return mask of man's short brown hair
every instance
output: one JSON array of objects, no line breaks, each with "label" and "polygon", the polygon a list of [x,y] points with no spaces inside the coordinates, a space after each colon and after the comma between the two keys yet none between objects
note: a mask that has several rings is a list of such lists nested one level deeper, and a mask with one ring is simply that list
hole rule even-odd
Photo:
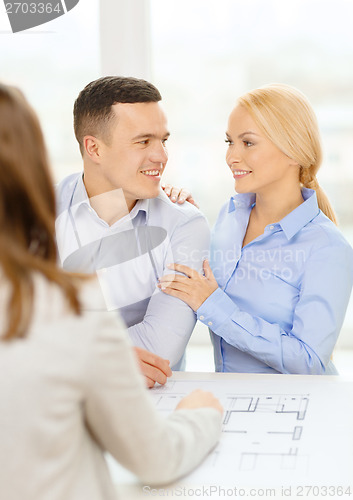
[{"label": "man's short brown hair", "polygon": [[83,154],[83,138],[88,135],[99,137],[109,144],[110,136],[110,124],[115,118],[112,106],[118,103],[130,103],[159,102],[162,98],[157,88],[146,80],[130,77],[124,77],[110,76],[100,78],[90,83],[81,91],[76,100],[74,106],[74,127],[75,135],[80,147],[81,154]]}]

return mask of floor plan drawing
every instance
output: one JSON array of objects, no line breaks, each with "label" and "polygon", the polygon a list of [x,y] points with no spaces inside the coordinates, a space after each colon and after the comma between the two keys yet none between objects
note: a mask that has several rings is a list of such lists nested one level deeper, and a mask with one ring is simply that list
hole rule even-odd
[{"label": "floor plan drawing", "polygon": [[262,396],[264,395],[250,395],[248,396],[242,395],[240,396],[230,396],[229,399],[230,400],[228,413],[233,412],[263,412],[286,413],[295,413],[298,420],[304,420],[309,400],[309,395],[293,395],[289,396],[283,395],[276,396],[270,395]]},{"label": "floor plan drawing", "polygon": [[[226,391],[219,396],[225,411],[224,413],[222,439],[219,445],[209,458],[208,463],[209,468],[227,468],[231,457],[233,471],[251,471],[264,472],[270,469],[279,473],[285,471],[304,470],[307,464],[307,457],[301,454],[300,444],[304,429],[304,425],[310,401],[310,394],[277,394],[273,393],[239,394]],[[167,413],[171,412],[186,393],[182,382],[174,381],[168,386],[160,387],[151,391],[157,408],[160,412]]]},{"label": "floor plan drawing", "polygon": [[208,484],[217,478],[217,483],[223,486],[246,485],[263,485],[280,486],[300,484],[350,484],[353,465],[353,383],[339,383],[336,377],[274,376],[241,374],[228,378],[222,374],[201,374],[200,379],[194,374],[180,374],[174,375],[165,386],[158,386],[149,391],[157,410],[166,417],[175,409],[182,398],[197,388],[213,392],[219,399],[224,409],[222,431],[219,443],[198,468],[182,480],[184,484]]}]

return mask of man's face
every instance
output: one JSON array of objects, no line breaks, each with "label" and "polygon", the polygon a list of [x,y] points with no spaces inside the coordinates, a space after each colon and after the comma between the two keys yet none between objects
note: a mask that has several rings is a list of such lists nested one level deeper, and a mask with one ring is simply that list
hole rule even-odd
[{"label": "man's face", "polygon": [[124,193],[128,208],[132,208],[138,199],[146,199],[158,196],[160,189],[160,180],[168,159],[166,147],[166,142],[169,136],[166,117],[159,103],[153,102],[146,103],[119,103],[114,105],[113,109],[116,115],[116,121],[111,124],[110,139],[109,144],[100,141],[99,154],[99,161],[97,165],[99,169],[100,187],[101,192],[122,188]]}]

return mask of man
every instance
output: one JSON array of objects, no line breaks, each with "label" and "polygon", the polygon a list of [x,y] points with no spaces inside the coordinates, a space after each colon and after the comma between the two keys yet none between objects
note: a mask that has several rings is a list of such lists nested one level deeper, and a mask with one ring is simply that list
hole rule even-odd
[{"label": "man", "polygon": [[105,77],[92,82],[81,91],[74,105],[74,128],[83,159],[83,173],[71,175],[62,181],[57,189],[58,215],[56,226],[59,254],[64,268],[84,272],[97,272],[109,311],[119,310],[128,327],[128,332],[140,359],[142,370],[151,386],[157,381],[163,381],[170,372],[168,359],[173,369],[182,369],[184,365],[184,352],[196,321],[193,311],[180,300],[165,295],[157,289],[159,277],[166,273],[168,263],[177,262],[201,271],[209,243],[209,229],[204,217],[192,204],[174,205],[160,189],[160,180],[168,159],[166,145],[169,136],[166,117],[160,105],[161,97],[159,91],[150,83],[140,79],[117,77]]}]

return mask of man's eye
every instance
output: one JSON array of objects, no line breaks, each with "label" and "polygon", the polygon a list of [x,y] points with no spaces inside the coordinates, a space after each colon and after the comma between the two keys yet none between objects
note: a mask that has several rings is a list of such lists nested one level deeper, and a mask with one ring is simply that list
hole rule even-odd
[{"label": "man's eye", "polygon": [[162,141],[163,146],[166,146],[166,144],[168,140],[167,138],[163,140]]},{"label": "man's eye", "polygon": [[139,144],[141,144],[145,145],[149,143],[149,142],[148,138],[147,140],[139,141]]}]

